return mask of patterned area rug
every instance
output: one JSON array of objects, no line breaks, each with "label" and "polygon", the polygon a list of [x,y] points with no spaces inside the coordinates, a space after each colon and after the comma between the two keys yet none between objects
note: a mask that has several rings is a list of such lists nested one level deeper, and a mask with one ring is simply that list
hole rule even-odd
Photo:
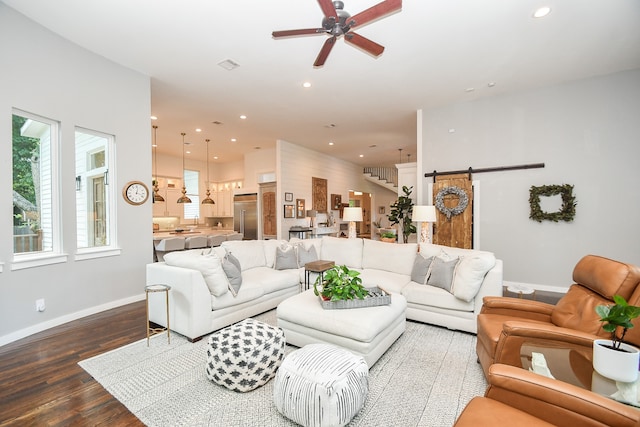
[{"label": "patterned area rug", "polygon": [[[191,343],[178,334],[171,334],[171,345],[167,344],[166,334],[153,336],[148,348],[145,339],[78,363],[147,426],[292,426],[297,425],[280,414],[273,403],[273,380],[262,387],[247,393],[237,393],[208,381],[205,372],[207,336],[197,343]],[[466,404],[472,397],[484,394],[486,383],[480,365],[476,363],[475,335],[459,332],[407,320],[406,331],[369,371],[369,393],[365,406],[348,426],[451,426]],[[273,325],[276,325],[276,312],[272,310],[254,318]],[[287,353],[297,348],[287,345]]]}]

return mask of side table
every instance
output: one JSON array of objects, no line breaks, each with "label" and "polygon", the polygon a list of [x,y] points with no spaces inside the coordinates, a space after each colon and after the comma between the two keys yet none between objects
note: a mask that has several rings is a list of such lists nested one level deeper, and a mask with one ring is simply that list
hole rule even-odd
[{"label": "side table", "polygon": [[334,261],[321,260],[317,260],[305,264],[305,277],[304,290],[310,289],[310,275],[312,272],[320,274],[320,280],[323,281],[323,273],[328,270],[336,266]]},{"label": "side table", "polygon": [[510,285],[506,288],[507,292],[509,292],[518,296],[518,298],[523,299],[524,294],[525,295],[531,295],[533,300],[537,299],[536,298],[535,293],[535,289],[526,286],[515,284],[511,285]]},{"label": "side table", "polygon": [[[145,286],[146,302],[146,310],[147,342],[147,346],[149,346],[149,340],[151,336],[161,333],[165,331],[167,332],[168,343],[170,344],[170,336],[169,313],[169,290],[172,288],[168,285],[162,284],[152,284]],[[166,327],[151,327],[149,319],[149,295],[152,293],[157,293],[160,292],[165,292],[166,316]]]}]

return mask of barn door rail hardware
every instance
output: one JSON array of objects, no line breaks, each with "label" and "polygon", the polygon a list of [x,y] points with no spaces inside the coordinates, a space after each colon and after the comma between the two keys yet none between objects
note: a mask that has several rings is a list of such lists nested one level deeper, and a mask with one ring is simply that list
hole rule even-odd
[{"label": "barn door rail hardware", "polygon": [[534,164],[529,164],[509,166],[505,166],[486,168],[479,168],[475,169],[471,167],[465,170],[443,171],[439,172],[435,170],[431,173],[425,173],[424,178],[433,177],[435,182],[436,175],[437,176],[451,175],[467,173],[469,174],[469,179],[471,179],[471,174],[474,173],[497,172],[527,169],[542,168],[546,165],[543,163],[532,163]]}]

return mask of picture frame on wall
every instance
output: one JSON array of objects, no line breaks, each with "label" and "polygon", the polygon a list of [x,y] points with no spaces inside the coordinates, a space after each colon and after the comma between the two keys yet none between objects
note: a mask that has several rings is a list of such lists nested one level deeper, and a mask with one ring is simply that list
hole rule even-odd
[{"label": "picture frame on wall", "polygon": [[284,205],[284,218],[294,218],[294,205]]},{"label": "picture frame on wall", "polygon": [[342,203],[340,194],[331,194],[331,198],[332,210],[339,210],[341,207],[341,203]]},{"label": "picture frame on wall", "polygon": [[385,214],[385,206],[379,206],[379,208],[378,213],[381,214]]},{"label": "picture frame on wall", "polygon": [[285,201],[288,202],[293,202],[293,193],[287,192],[285,192]]},{"label": "picture frame on wall", "polygon": [[305,209],[305,199],[296,199],[296,218],[305,218],[306,214]]}]

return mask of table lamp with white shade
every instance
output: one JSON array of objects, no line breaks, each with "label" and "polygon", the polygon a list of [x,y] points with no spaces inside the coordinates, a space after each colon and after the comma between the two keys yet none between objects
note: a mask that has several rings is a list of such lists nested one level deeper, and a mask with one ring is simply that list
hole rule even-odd
[{"label": "table lamp with white shade", "polygon": [[362,208],[358,207],[345,207],[343,211],[343,218],[345,221],[349,221],[348,238],[357,238],[356,226],[355,222],[363,220]]},{"label": "table lamp with white shade", "polygon": [[429,234],[429,223],[436,223],[436,215],[435,206],[414,206],[412,212],[412,221],[417,222],[421,222],[420,242],[432,243]]}]

